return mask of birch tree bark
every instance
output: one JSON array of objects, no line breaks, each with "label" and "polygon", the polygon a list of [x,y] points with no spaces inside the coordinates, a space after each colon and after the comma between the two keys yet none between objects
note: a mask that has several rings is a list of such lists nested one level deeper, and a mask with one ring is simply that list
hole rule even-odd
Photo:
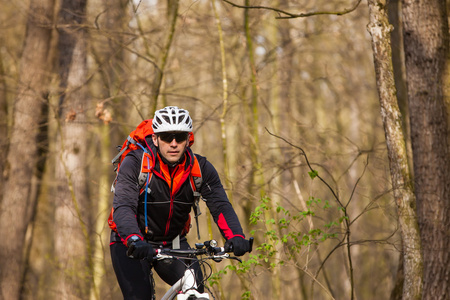
[{"label": "birch tree bark", "polygon": [[86,39],[87,35],[83,25],[86,15],[86,0],[63,0],[59,14],[58,28],[59,32],[59,38],[58,47],[60,55],[59,61],[60,69],[60,106],[58,147],[59,160],[56,167],[57,191],[55,199],[55,226],[54,230],[55,242],[55,256],[58,267],[55,288],[60,299],[88,299],[90,285],[95,283],[91,282],[92,266],[91,242],[89,238],[88,229],[90,224],[87,199],[89,199],[87,187],[86,170],[88,164],[87,147],[88,143],[86,123],[87,117],[87,92]]},{"label": "birch tree bark", "polygon": [[25,41],[20,64],[19,85],[14,105],[14,122],[8,151],[3,200],[1,204],[0,221],[0,235],[5,242],[0,249],[0,298],[14,300],[20,297],[21,280],[24,270],[24,264],[25,237],[31,218],[31,214],[36,204],[37,192],[41,175],[37,166],[45,160],[46,154],[41,151],[46,148],[39,139],[41,132],[40,124],[47,117],[46,112],[49,76],[47,67],[52,31],[54,0],[48,0],[36,1],[32,0],[29,7]]},{"label": "birch tree bark", "polygon": [[421,1],[403,0],[402,5],[405,59],[411,130],[411,141],[413,153],[414,169],[414,186],[417,203],[417,211],[422,243],[424,266],[424,288],[423,299],[445,299],[450,295],[450,236],[449,232],[450,224],[450,176],[449,123],[443,88],[446,82],[444,78],[447,66],[449,51],[449,34],[446,1],[438,0],[429,0]]},{"label": "birch tree bark", "polygon": [[372,37],[372,44],[375,68],[377,87],[381,109],[381,114],[384,127],[391,173],[391,178],[395,201],[396,199],[398,218],[403,244],[404,272],[405,276],[403,292],[403,299],[420,299],[422,295],[422,273],[423,269],[421,249],[420,236],[415,209],[415,199],[410,172],[408,166],[404,135],[402,131],[402,120],[397,101],[391,56],[390,33],[392,29],[388,21],[387,14],[385,9],[386,2],[382,0],[368,0],[370,20],[368,29]]}]

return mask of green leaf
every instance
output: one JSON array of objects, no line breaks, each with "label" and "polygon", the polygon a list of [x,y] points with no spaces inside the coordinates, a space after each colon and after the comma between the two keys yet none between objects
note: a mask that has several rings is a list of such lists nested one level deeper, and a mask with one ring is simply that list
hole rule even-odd
[{"label": "green leaf", "polygon": [[241,299],[244,300],[252,299],[251,298],[251,292],[249,291],[244,292],[241,296]]},{"label": "green leaf", "polygon": [[333,221],[329,223],[324,225],[325,227],[330,228],[336,225],[339,225],[335,222]]},{"label": "green leaf", "polygon": [[311,171],[307,173],[310,175],[311,179],[313,179],[318,176],[318,171],[316,170],[311,170]]},{"label": "green leaf", "polygon": [[342,223],[344,219],[345,220],[349,220],[348,216],[344,216],[339,218],[339,222]]}]

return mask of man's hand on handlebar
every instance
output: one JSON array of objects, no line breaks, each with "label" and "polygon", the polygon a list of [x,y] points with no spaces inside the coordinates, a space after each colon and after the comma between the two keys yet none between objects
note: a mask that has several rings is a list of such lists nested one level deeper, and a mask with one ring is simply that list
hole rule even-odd
[{"label": "man's hand on handlebar", "polygon": [[224,246],[225,250],[225,252],[233,252],[235,256],[242,256],[246,253],[251,251],[252,246],[250,241],[248,240],[243,239],[245,238],[238,236],[236,236],[226,241]]},{"label": "man's hand on handlebar", "polygon": [[152,245],[142,240],[136,236],[137,238],[138,239],[133,239],[134,236],[127,240],[128,251],[127,249],[127,256],[131,258],[140,259],[146,259],[150,261],[148,262],[151,262],[153,258],[154,252]]}]

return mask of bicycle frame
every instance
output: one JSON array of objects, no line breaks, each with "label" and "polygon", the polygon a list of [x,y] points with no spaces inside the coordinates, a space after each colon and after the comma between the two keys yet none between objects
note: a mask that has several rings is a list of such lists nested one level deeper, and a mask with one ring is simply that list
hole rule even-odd
[{"label": "bicycle frame", "polygon": [[[188,299],[192,295],[196,297],[195,299],[210,299],[208,293],[199,293],[197,290],[197,285],[195,280],[194,271],[191,269],[186,269],[184,276],[177,281],[164,295],[160,300],[170,300],[175,299],[180,300],[184,300]],[[181,294],[179,293],[181,290]]]}]

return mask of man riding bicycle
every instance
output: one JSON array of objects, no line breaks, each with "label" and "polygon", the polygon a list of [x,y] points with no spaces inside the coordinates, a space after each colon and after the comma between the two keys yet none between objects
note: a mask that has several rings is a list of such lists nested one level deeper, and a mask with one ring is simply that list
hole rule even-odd
[{"label": "man riding bicycle", "polygon": [[[112,262],[124,299],[150,299],[154,292],[149,279],[151,265],[160,277],[167,283],[172,285],[183,276],[186,268],[184,263],[178,260],[169,261],[152,261],[153,249],[157,247],[169,247],[186,249],[190,247],[185,236],[190,225],[190,212],[195,200],[190,172],[197,165],[201,172],[201,184],[199,191],[225,240],[225,248],[232,249],[235,256],[242,256],[250,249],[237,216],[228,199],[215,168],[205,157],[193,153],[189,145],[189,138],[192,133],[192,121],[188,111],[174,106],[169,106],[155,112],[152,124],[154,134],[145,137],[145,156],[143,148],[129,152],[122,162],[117,175],[113,205],[115,222],[117,230],[111,232],[111,242],[110,246]],[[144,165],[150,161],[152,176],[148,178],[144,190],[140,185],[140,175]],[[202,291],[202,275],[197,262],[194,266],[200,293]]]}]

